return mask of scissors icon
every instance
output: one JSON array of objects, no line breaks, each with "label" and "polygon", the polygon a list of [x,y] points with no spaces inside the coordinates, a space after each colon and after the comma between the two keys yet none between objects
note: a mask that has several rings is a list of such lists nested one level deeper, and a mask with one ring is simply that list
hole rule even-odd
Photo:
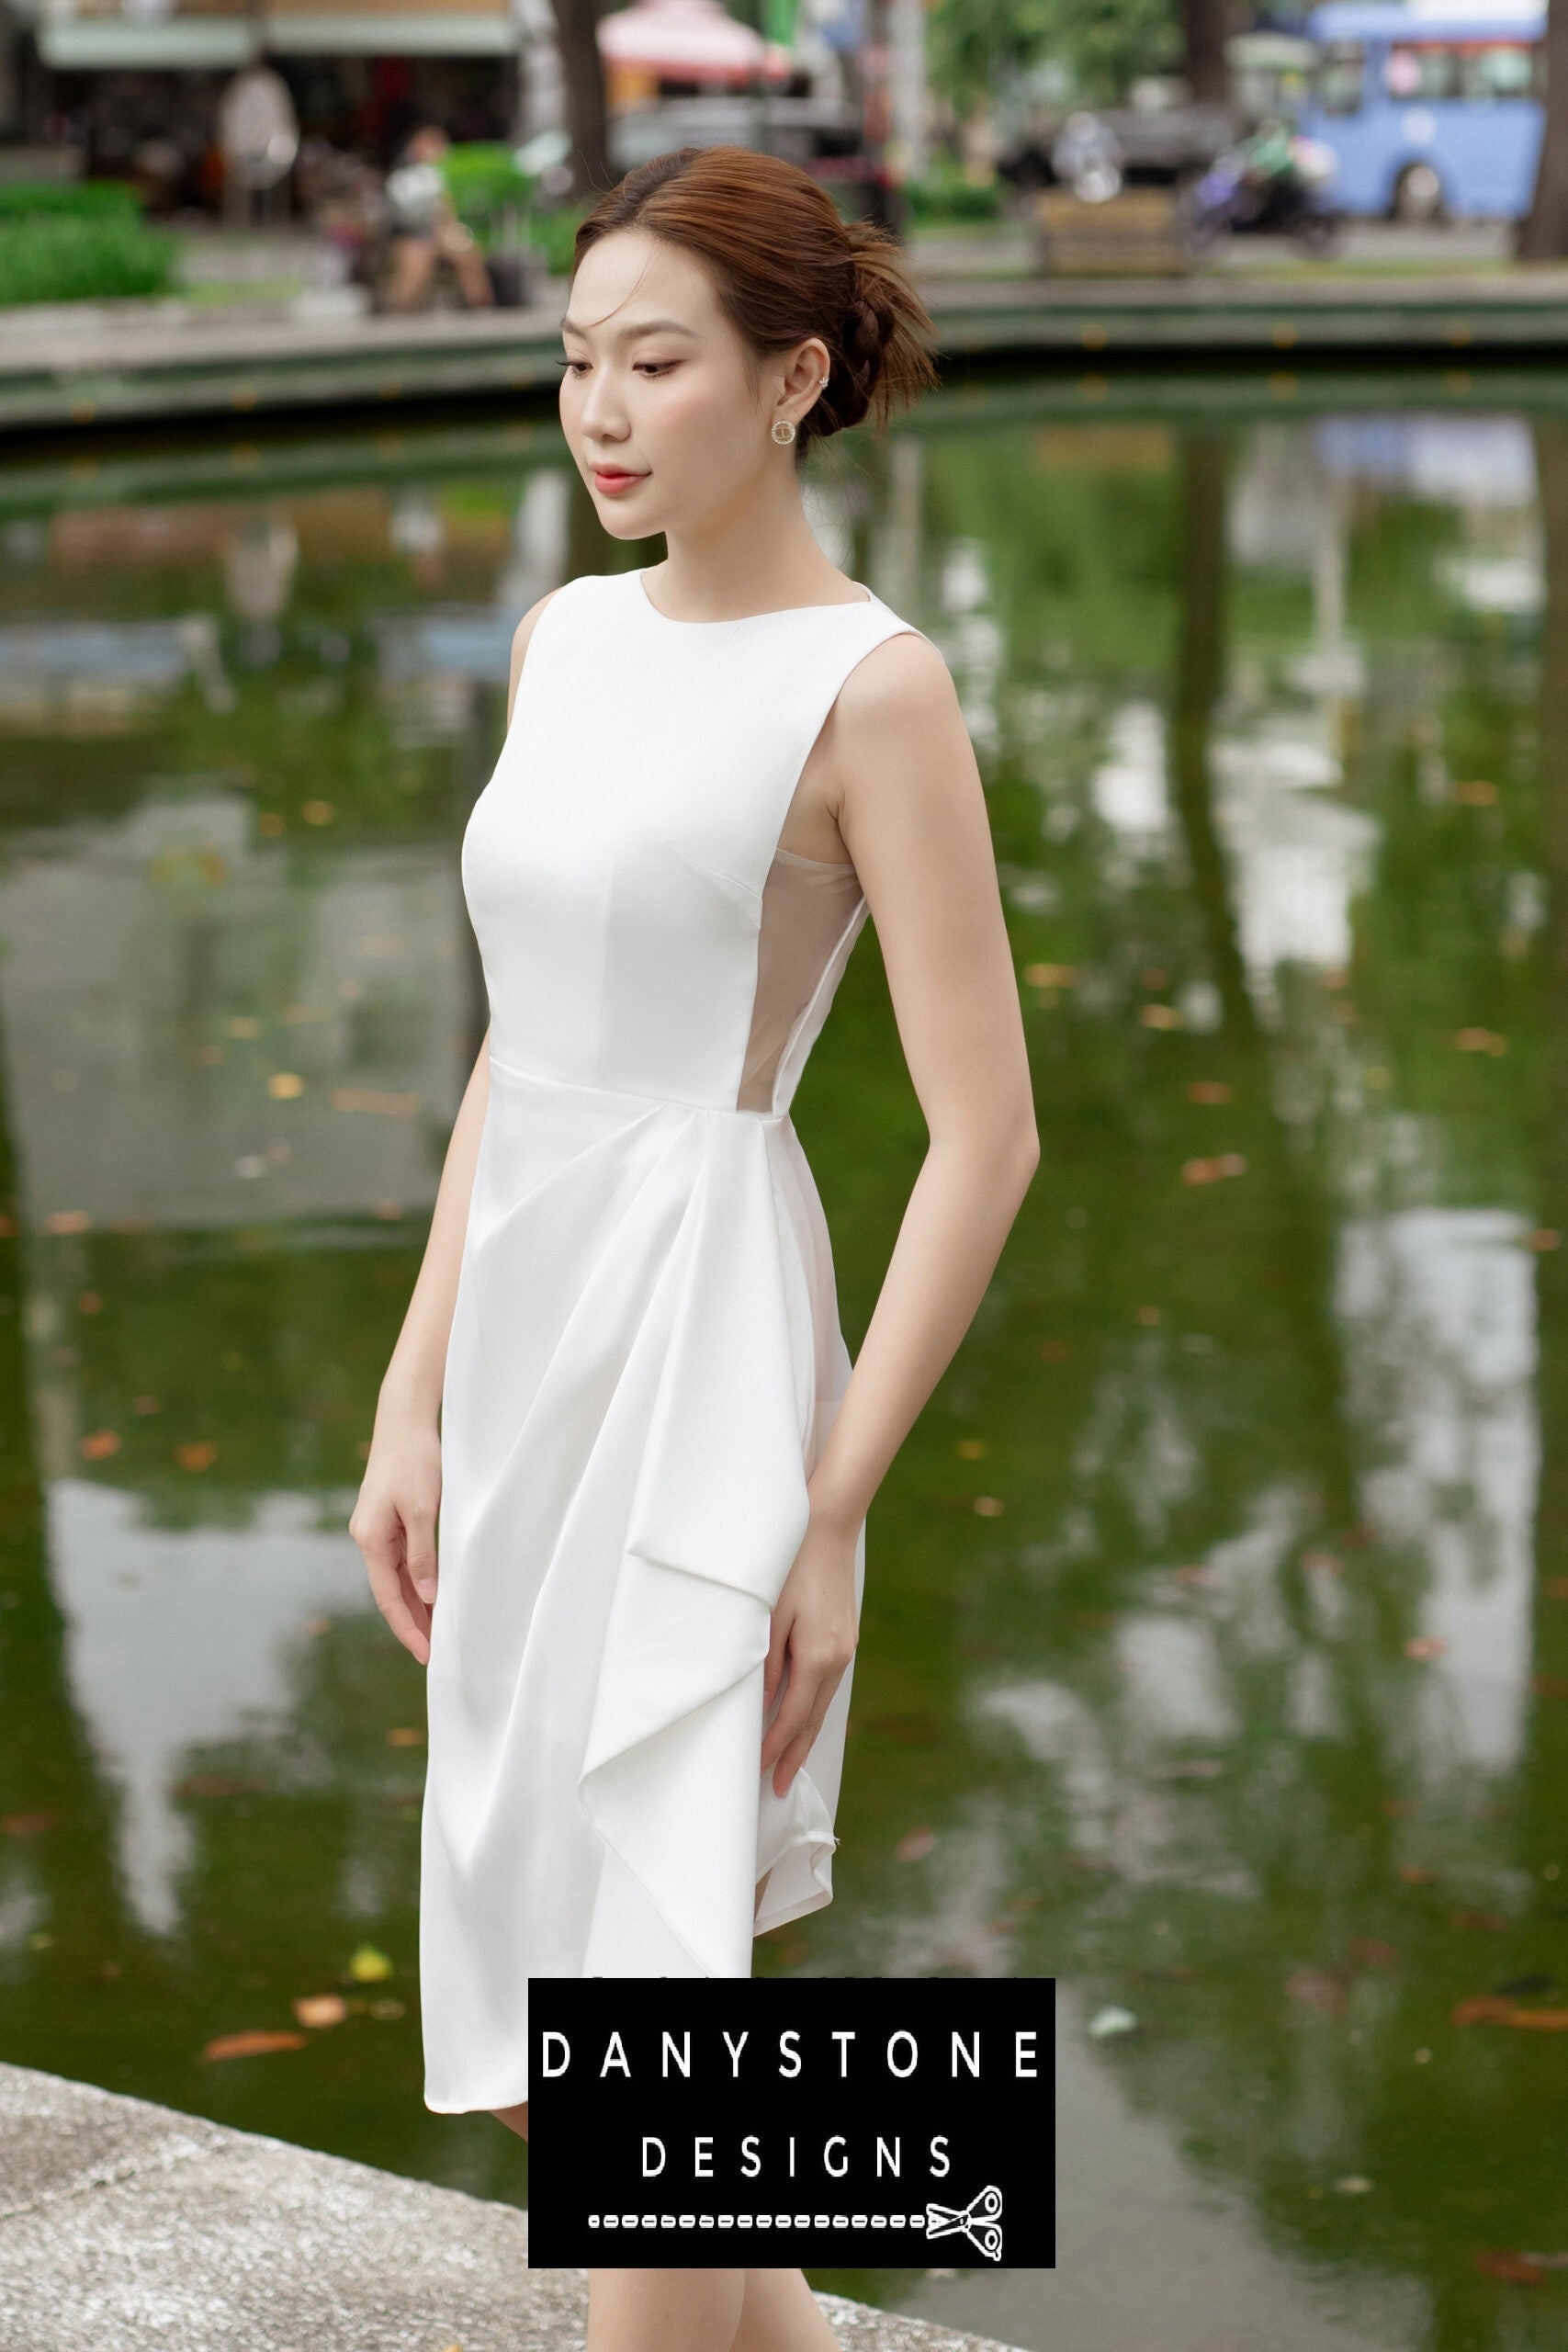
[{"label": "scissors icon", "polygon": [[977,2251],[993,2261],[1001,2259],[1002,2233],[998,2219],[1002,2207],[1001,2190],[989,2185],[977,2193],[964,2209],[949,2208],[936,2203],[928,2203],[926,2212],[928,2239],[963,2232]]}]

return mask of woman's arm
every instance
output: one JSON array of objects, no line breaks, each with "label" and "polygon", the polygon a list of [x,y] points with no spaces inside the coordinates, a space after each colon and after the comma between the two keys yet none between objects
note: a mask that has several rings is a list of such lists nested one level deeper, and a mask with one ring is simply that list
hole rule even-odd
[{"label": "woman's arm", "polygon": [[983,789],[950,673],[929,641],[906,635],[887,640],[852,672],[823,731],[840,831],[857,869],[876,927],[904,1052],[931,1138],[863,1342],[809,1487],[811,1515],[807,1536],[776,1610],[764,1689],[770,1705],[788,1657],[790,1681],[761,1752],[780,1794],[805,1759],[855,1645],[854,1556],[859,1528],[889,1466],[973,1320],[1037,1164],[1040,1150],[1017,985],[1003,915]]},{"label": "woman's arm", "polygon": [[[436,1531],[441,1487],[439,1419],[444,1375],[477,1162],[489,1097],[489,1034],[488,1027],[452,1130],[418,1277],[379,1391],[367,1465],[348,1530],[363,1554],[376,1603],[396,1636],[422,1664],[428,1661],[430,1618],[437,1586]],[[526,613],[513,639],[507,717],[510,725],[527,643],[547,595]]]}]

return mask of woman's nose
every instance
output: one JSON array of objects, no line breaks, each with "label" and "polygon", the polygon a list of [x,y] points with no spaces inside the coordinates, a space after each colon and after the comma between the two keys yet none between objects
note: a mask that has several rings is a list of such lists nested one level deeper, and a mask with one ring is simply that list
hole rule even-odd
[{"label": "woman's nose", "polygon": [[605,371],[598,370],[590,384],[581,414],[581,427],[604,438],[614,439],[624,437],[627,428],[624,402],[618,390]]}]

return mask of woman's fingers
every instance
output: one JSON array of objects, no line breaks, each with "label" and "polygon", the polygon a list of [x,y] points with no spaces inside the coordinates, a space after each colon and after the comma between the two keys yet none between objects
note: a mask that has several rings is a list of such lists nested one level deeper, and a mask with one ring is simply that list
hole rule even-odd
[{"label": "woman's fingers", "polygon": [[764,1667],[763,1710],[765,1714],[771,1707],[784,1676],[793,1617],[782,1604],[774,1610],[772,1621],[770,1645]]},{"label": "woman's fingers", "polygon": [[810,1751],[820,1730],[832,1698],[850,1660],[834,1653],[815,1659],[790,1655],[788,1688],[762,1744],[761,1771],[774,1769],[774,1790],[781,1797]]},{"label": "woman's fingers", "polygon": [[400,1642],[423,1665],[429,1657],[428,1611],[414,1599],[406,1584],[402,1563],[367,1562],[372,1592],[381,1614]]},{"label": "woman's fingers", "polygon": [[415,1591],[427,1605],[434,1601],[437,1584],[437,1565],[435,1544],[435,1524],[433,1515],[422,1512],[409,1517],[405,1528],[405,1558],[408,1574]]},{"label": "woman's fingers", "polygon": [[429,1653],[429,1610],[416,1595],[408,1569],[405,1530],[394,1510],[373,1513],[363,1523],[357,1511],[349,1529],[361,1550],[376,1606],[397,1638],[421,1664],[427,1663]]}]

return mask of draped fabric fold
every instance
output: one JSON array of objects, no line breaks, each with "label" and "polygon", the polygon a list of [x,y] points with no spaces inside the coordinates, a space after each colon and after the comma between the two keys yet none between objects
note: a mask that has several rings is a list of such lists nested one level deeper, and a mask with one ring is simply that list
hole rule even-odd
[{"label": "draped fabric fold", "polygon": [[[442,1899],[421,1906],[425,1964],[449,1984],[498,1939],[484,1931],[494,1888],[510,1889],[521,1951],[536,1973],[634,1973],[631,1962],[593,1968],[641,1917],[637,1973],[747,1976],[755,1932],[831,1899],[832,1804],[806,1764],[781,1799],[760,1770],[771,1615],[807,1530],[813,1426],[821,1408],[809,1269],[800,1263],[799,1162],[784,1114],[765,1116],[577,1088],[491,1063],[491,1114],[477,1177],[448,1385],[487,1379],[484,1406],[465,1415],[444,1512],[441,1552],[461,1565],[434,1613],[430,1676],[446,1697],[450,1659],[463,1655],[467,1754],[451,1735],[425,1805],[424,1871]],[[523,1795],[558,1803],[565,1788],[540,1784],[539,1708],[568,1720],[570,1679],[584,1697],[571,1764],[581,1894],[513,1878],[507,1841]],[[468,1988],[479,2018],[474,2064],[498,2023],[525,2053],[526,1984],[522,1973]],[[458,2033],[447,2032],[453,2078],[430,2082],[428,2104],[450,2111],[473,2103]],[[754,1883],[766,1876],[769,1905],[754,1917]]]}]

